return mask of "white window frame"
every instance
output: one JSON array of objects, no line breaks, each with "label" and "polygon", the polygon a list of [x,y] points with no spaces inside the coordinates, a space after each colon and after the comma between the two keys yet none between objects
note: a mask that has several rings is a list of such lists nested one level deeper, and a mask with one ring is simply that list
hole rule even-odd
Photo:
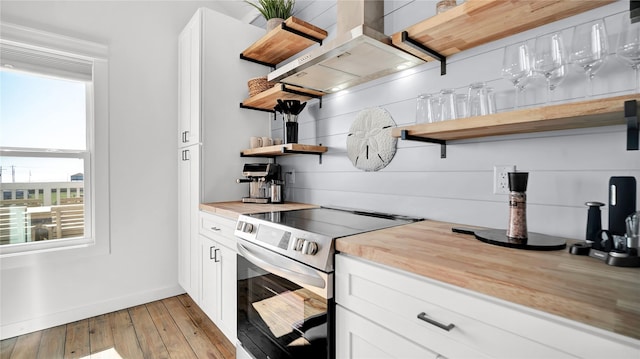
[{"label": "white window frame", "polygon": [[[84,193],[85,217],[87,233],[81,238],[58,239],[10,245],[0,246],[0,264],[2,269],[31,265],[34,260],[45,261],[71,260],[80,256],[106,255],[110,253],[109,176],[109,133],[108,100],[108,46],[2,22],[0,26],[0,43],[4,45],[24,47],[90,62],[93,64],[92,80],[87,86],[87,151],[60,151],[51,153],[51,157],[83,158],[85,162],[84,180],[85,184]],[[0,148],[1,154],[9,156],[42,156],[47,150],[29,150],[10,148]]]}]

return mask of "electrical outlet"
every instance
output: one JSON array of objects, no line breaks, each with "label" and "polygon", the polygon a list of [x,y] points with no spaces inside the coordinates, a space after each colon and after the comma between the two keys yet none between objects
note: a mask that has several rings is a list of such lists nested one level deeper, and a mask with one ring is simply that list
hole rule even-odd
[{"label": "electrical outlet", "polygon": [[291,169],[293,170],[286,172],[286,175],[288,175],[288,182],[285,177],[285,182],[288,184],[294,184],[295,182],[295,169]]},{"label": "electrical outlet", "polygon": [[508,172],[515,172],[516,165],[494,165],[493,188],[493,194],[509,194],[508,177]]}]

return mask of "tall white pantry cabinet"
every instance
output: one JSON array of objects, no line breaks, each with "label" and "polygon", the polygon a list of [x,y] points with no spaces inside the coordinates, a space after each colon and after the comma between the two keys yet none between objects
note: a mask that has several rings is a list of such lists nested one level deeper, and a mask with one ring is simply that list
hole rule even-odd
[{"label": "tall white pantry cabinet", "polygon": [[[267,114],[240,108],[239,103],[248,96],[247,80],[254,77],[267,75],[269,68],[239,59],[239,55],[245,47],[264,35],[264,30],[206,8],[201,8],[194,15],[179,36],[178,152],[179,169],[178,186],[178,231],[179,283],[202,309],[215,307],[218,303],[210,303],[214,298],[203,297],[203,282],[208,287],[219,284],[209,282],[221,279],[217,274],[203,271],[203,248],[211,248],[210,243],[204,243],[199,235],[199,203],[237,200],[249,194],[247,184],[237,184],[235,179],[241,176],[243,162],[240,157],[241,150],[248,148],[250,136],[263,136],[269,133],[269,120]],[[235,272],[224,271],[225,276],[235,276]],[[222,309],[236,312],[235,307]],[[233,252],[236,248],[227,248]]]}]

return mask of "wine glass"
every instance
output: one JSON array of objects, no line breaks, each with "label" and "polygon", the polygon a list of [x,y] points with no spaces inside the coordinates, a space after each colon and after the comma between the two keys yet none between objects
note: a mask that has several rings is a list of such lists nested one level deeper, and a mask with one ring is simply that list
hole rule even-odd
[{"label": "wine glass", "polygon": [[534,72],[543,76],[547,80],[546,102],[550,101],[552,92],[562,80],[565,74],[564,67],[565,61],[565,55],[562,37],[558,32],[537,37],[535,41],[535,47],[532,64]]},{"label": "wine glass", "polygon": [[591,97],[593,93],[593,78],[595,74],[604,63],[608,54],[608,47],[606,30],[603,20],[600,19],[576,26],[573,31],[572,45],[570,56],[570,62],[578,67],[579,70],[584,71],[587,77],[588,84],[587,91],[587,97]]},{"label": "wine glass", "polygon": [[514,109],[517,109],[519,105],[519,95],[525,88],[532,74],[531,61],[528,47],[526,43],[519,43],[506,46],[503,59],[502,77],[512,82],[515,88],[515,100]]},{"label": "wine glass", "polygon": [[547,78],[549,89],[551,94],[549,95],[552,95],[554,90],[564,81],[567,75],[567,70],[568,72],[567,66],[569,65],[563,64],[562,66],[555,70],[551,72],[550,76],[548,77]]},{"label": "wine glass", "polygon": [[619,34],[618,41],[616,48],[616,55],[631,66],[635,71],[635,88],[636,92],[640,92],[640,77],[639,79],[640,72],[638,68],[640,64],[640,23],[631,23],[629,17],[625,16],[621,33]]}]

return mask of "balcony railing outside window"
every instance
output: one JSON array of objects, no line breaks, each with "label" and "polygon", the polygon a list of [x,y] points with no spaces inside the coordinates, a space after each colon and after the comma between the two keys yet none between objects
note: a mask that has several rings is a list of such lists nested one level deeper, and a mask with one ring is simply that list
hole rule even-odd
[{"label": "balcony railing outside window", "polygon": [[66,238],[83,237],[85,224],[84,217],[84,182],[70,182],[16,183],[1,183],[2,198],[0,202],[0,245]]}]

